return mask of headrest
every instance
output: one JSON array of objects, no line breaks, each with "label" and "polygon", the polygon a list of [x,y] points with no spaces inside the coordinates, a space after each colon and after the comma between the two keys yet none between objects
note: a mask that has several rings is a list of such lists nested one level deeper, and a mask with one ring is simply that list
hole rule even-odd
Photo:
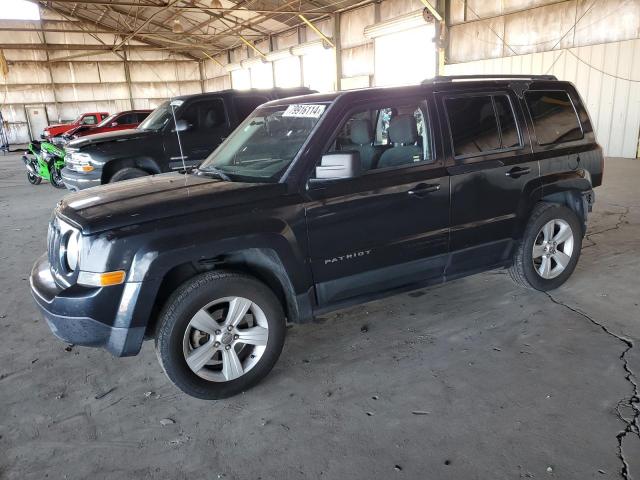
[{"label": "headrest", "polygon": [[215,109],[210,109],[207,113],[205,117],[205,128],[212,128],[218,125],[218,117],[217,113]]},{"label": "headrest", "polygon": [[359,145],[364,145],[371,144],[373,140],[373,135],[371,123],[368,119],[357,119],[352,121],[351,126],[351,133],[350,138],[353,143]]},{"label": "headrest", "polygon": [[390,121],[388,132],[389,139],[391,143],[408,144],[414,144],[417,140],[417,126],[415,117],[413,115],[403,114],[392,118]]}]

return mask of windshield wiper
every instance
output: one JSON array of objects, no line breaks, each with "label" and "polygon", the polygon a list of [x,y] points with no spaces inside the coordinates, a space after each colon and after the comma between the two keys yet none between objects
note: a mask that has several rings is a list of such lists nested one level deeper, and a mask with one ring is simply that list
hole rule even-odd
[{"label": "windshield wiper", "polygon": [[214,167],[209,167],[205,170],[197,169],[196,168],[195,173],[199,175],[212,176],[210,177],[218,178],[224,181],[230,182],[231,178],[220,170]]}]

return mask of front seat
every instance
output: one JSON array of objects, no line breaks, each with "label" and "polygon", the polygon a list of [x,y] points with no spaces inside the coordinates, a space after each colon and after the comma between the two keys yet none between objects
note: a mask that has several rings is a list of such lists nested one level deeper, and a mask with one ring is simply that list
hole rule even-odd
[{"label": "front seat", "polygon": [[204,120],[204,128],[209,130],[215,128],[220,123],[219,120],[217,111],[214,109],[210,109],[206,114]]},{"label": "front seat", "polygon": [[383,153],[378,163],[378,168],[383,168],[408,164],[422,160],[423,152],[422,148],[416,145],[417,139],[417,125],[415,117],[409,114],[403,114],[392,118],[389,125],[388,134],[389,140],[394,146]]},{"label": "front seat", "polygon": [[378,158],[378,152],[373,145],[373,131],[370,120],[365,119],[357,119],[352,121],[351,128],[350,139],[354,146],[349,146],[350,150],[358,151],[360,155],[361,165],[362,170],[365,171],[369,170],[375,167],[375,164]]}]

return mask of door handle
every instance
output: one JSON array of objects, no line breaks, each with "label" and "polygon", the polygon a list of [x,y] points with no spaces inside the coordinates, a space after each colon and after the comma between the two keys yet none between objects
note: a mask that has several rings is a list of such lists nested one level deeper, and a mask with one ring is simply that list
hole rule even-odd
[{"label": "door handle", "polygon": [[505,173],[506,176],[513,178],[517,178],[521,176],[529,174],[531,172],[531,168],[527,167],[522,168],[520,167],[515,167]]},{"label": "door handle", "polygon": [[432,184],[420,183],[406,193],[409,195],[414,196],[421,197],[429,193],[434,192],[440,190],[441,186],[440,184]]}]

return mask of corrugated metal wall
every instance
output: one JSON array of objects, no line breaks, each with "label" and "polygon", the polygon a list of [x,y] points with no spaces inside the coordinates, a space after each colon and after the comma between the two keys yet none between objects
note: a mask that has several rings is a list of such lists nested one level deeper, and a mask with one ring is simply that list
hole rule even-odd
[{"label": "corrugated metal wall", "polygon": [[538,0],[534,4],[529,0],[466,0],[451,0],[451,15],[449,64],[445,66],[445,74],[553,74],[561,79],[573,82],[585,101],[594,125],[598,140],[607,155],[633,158],[637,156],[640,125],[640,0]]},{"label": "corrugated metal wall", "polygon": [[587,107],[594,125],[598,141],[608,156],[635,158],[638,147],[638,135],[640,131],[640,39],[548,52],[483,60],[445,66],[446,75],[467,74],[552,74],[563,80],[568,80],[575,84]]}]

